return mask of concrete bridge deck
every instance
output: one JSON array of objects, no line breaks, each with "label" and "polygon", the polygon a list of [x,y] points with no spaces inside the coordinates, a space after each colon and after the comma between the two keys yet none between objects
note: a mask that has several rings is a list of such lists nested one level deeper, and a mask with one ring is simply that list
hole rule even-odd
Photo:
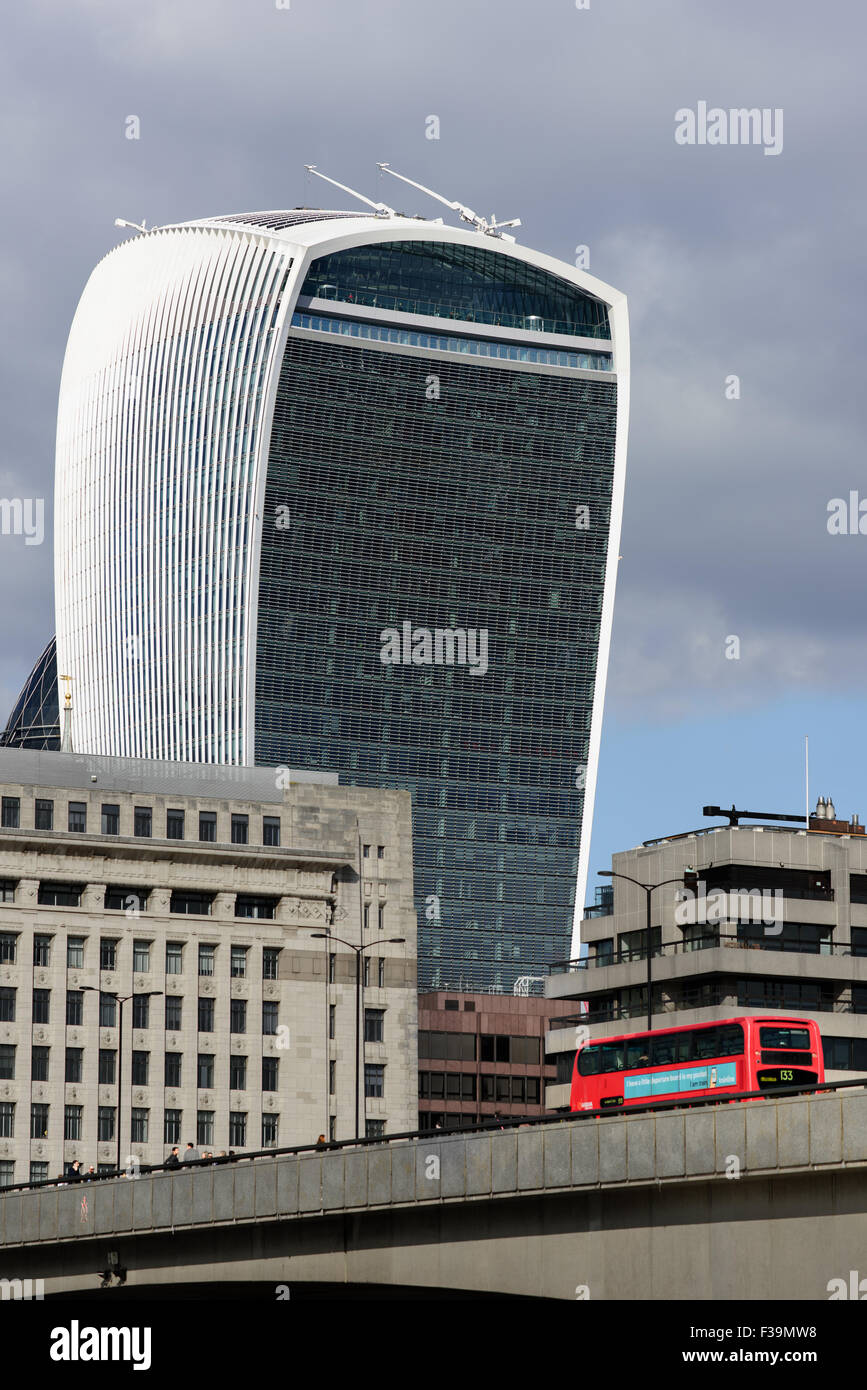
[{"label": "concrete bridge deck", "polygon": [[110,1249],[127,1271],[127,1286],[170,1297],[172,1284],[246,1281],[290,1285],[300,1282],[400,1285],[567,1299],[828,1299],[828,1282],[867,1265],[867,1091],[856,1090],[743,1104],[548,1122],[526,1129],[425,1137],[373,1146],[236,1161],[232,1164],[0,1194],[0,1278],[44,1278],[46,1294],[95,1290]]}]

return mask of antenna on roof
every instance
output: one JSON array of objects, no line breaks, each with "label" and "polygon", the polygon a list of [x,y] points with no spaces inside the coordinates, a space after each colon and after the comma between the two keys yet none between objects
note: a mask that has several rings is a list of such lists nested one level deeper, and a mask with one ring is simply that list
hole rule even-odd
[{"label": "antenna on roof", "polygon": [[459,214],[462,220],[474,226],[476,230],[485,234],[499,236],[506,240],[513,242],[517,239],[505,235],[501,229],[509,227],[517,227],[521,225],[521,219],[517,218],[507,221],[499,222],[493,214],[489,220],[481,217],[468,207],[456,201],[452,201],[415,181],[394,171],[388,163],[378,163],[377,166],[381,172],[386,172],[439,201]]},{"label": "antenna on roof", "polygon": [[307,171],[337,187],[375,210],[379,216],[398,216],[395,210],[382,202],[374,202],[351,188],[319,172],[315,165],[304,165]]}]

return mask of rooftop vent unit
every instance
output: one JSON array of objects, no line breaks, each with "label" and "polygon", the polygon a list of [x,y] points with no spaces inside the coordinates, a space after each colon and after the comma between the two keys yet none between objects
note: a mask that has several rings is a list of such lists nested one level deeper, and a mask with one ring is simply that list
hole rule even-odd
[{"label": "rooftop vent unit", "polygon": [[810,816],[808,829],[812,832],[839,835],[863,835],[865,830],[857,814],[853,815],[851,821],[837,818],[836,808],[831,798],[826,798],[819,796],[814,813]]}]

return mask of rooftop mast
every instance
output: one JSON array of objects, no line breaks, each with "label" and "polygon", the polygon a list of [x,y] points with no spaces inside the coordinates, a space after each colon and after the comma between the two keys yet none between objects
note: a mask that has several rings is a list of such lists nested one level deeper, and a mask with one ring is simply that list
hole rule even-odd
[{"label": "rooftop mast", "polygon": [[506,240],[515,241],[514,237],[504,236],[502,228],[521,226],[521,219],[517,218],[499,223],[493,214],[489,220],[474,213],[472,209],[456,201],[452,201],[415,181],[394,171],[388,163],[377,163],[377,166],[381,172],[388,173],[439,201],[451,209],[459,213],[461,220],[473,225],[477,231],[490,235],[502,236]]},{"label": "rooftop mast", "polygon": [[310,173],[332,184],[375,210],[378,215],[393,217],[398,216],[395,210],[382,202],[374,202],[351,188],[319,172],[315,165],[304,165],[305,169]]}]

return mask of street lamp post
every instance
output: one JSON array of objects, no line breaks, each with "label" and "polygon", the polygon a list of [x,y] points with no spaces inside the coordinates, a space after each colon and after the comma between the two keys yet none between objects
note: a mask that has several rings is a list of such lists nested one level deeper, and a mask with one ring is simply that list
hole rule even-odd
[{"label": "street lamp post", "polygon": [[356,958],[356,1015],[355,1038],[355,1140],[360,1139],[360,1013],[361,989],[361,957],[364,952],[384,942],[391,944],[405,944],[405,938],[378,938],[373,941],[356,945],[332,934],[330,930],[323,932],[314,932],[310,934],[315,938],[339,942],[355,952]]},{"label": "street lamp post", "polygon": [[683,877],[674,878],[657,883],[648,885],[627,875],[614,871],[598,871],[600,876],[612,878],[619,878],[632,883],[643,890],[646,896],[646,947],[647,969],[647,1026],[648,1032],[652,1032],[652,953],[651,930],[651,895],[657,889],[668,884],[683,882]]},{"label": "street lamp post", "polygon": [[[104,992],[107,997],[114,997],[118,1006],[118,1046],[117,1069],[117,1124],[116,1147],[116,1167],[119,1176],[121,1170],[122,1130],[122,1095],[121,1091],[122,1075],[123,1033],[123,1005],[136,995],[121,997],[115,993],[101,991],[98,987],[90,986],[81,986],[82,992],[95,992],[102,996]],[[148,998],[162,995],[164,991],[142,991],[138,993]]]}]

